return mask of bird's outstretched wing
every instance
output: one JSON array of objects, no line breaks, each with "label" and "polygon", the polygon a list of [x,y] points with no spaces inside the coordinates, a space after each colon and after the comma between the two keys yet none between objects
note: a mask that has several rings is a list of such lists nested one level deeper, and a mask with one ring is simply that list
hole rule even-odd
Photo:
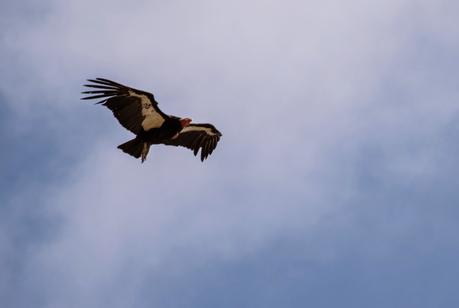
[{"label": "bird's outstretched wing", "polygon": [[182,146],[187,148],[193,150],[195,157],[201,148],[201,161],[203,161],[213,152],[216,147],[219,140],[222,135],[213,125],[209,124],[190,124],[190,125],[182,129],[176,138],[165,141],[164,144],[169,145],[178,146]]},{"label": "bird's outstretched wing", "polygon": [[93,89],[81,93],[89,96],[81,98],[85,100],[92,99],[103,99],[96,104],[102,104],[110,109],[121,125],[135,134],[139,134],[143,130],[147,131],[151,129],[158,128],[164,123],[168,116],[159,109],[152,93],[147,92],[128,87],[110,80],[101,78],[87,80],[91,83],[83,85]]}]

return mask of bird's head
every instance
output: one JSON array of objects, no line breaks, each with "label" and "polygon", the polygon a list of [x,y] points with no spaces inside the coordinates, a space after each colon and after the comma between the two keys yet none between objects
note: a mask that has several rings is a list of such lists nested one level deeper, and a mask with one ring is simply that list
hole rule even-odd
[{"label": "bird's head", "polygon": [[184,119],[180,119],[180,121],[182,128],[184,128],[188,126],[192,121],[192,119],[188,118],[182,118]]}]

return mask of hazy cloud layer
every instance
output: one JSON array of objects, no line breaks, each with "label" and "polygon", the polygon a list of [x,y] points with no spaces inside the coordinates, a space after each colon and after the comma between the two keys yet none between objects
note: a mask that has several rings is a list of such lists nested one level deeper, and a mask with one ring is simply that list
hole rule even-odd
[{"label": "hazy cloud layer", "polygon": [[[2,140],[6,145],[1,158],[2,180],[0,217],[0,300],[10,307],[59,307],[268,307],[291,306],[452,307],[456,302],[458,243],[454,235],[457,231],[458,112],[458,3],[451,1],[291,1],[211,2],[161,2],[84,1],[8,4],[2,17],[1,47],[4,58],[0,87]],[[185,150],[155,147],[144,165],[119,152],[115,147],[132,136],[118,125],[108,110],[77,100],[85,78],[106,77],[153,92],[165,112],[213,123],[224,133],[218,149],[204,165]]]}]

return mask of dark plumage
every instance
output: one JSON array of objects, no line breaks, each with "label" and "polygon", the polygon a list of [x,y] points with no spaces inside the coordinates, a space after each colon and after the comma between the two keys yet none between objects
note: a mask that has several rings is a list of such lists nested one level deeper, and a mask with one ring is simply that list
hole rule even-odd
[{"label": "dark plumage", "polygon": [[87,80],[92,83],[83,85],[92,89],[81,93],[88,95],[82,98],[83,100],[93,99],[102,99],[96,104],[102,104],[111,110],[116,118],[122,126],[136,135],[134,139],[118,146],[122,151],[136,158],[140,158],[143,163],[147,156],[149,149],[152,144],[161,144],[177,146],[182,146],[192,150],[196,156],[201,149],[201,161],[204,161],[215,149],[222,135],[212,124],[190,124],[192,119],[186,118],[181,118],[165,114],[159,109],[152,93],[147,92],[128,87],[110,80],[101,78]]}]

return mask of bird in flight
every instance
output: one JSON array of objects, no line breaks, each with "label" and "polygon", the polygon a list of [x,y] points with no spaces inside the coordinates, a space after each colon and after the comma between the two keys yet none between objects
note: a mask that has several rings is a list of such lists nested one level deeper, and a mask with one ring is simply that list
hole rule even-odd
[{"label": "bird in flight", "polygon": [[115,117],[123,127],[135,134],[136,137],[118,146],[122,151],[136,158],[140,158],[142,163],[146,160],[151,145],[156,144],[161,144],[175,146],[181,146],[192,150],[195,156],[200,152],[201,161],[204,161],[215,149],[219,140],[222,135],[212,124],[194,124],[190,118],[181,118],[163,113],[158,107],[158,103],[155,99],[153,94],[145,91],[139,90],[102,78],[88,79],[89,84],[83,85],[92,89],[81,93],[86,95],[82,100],[103,99],[96,104],[101,104],[110,109]]}]

